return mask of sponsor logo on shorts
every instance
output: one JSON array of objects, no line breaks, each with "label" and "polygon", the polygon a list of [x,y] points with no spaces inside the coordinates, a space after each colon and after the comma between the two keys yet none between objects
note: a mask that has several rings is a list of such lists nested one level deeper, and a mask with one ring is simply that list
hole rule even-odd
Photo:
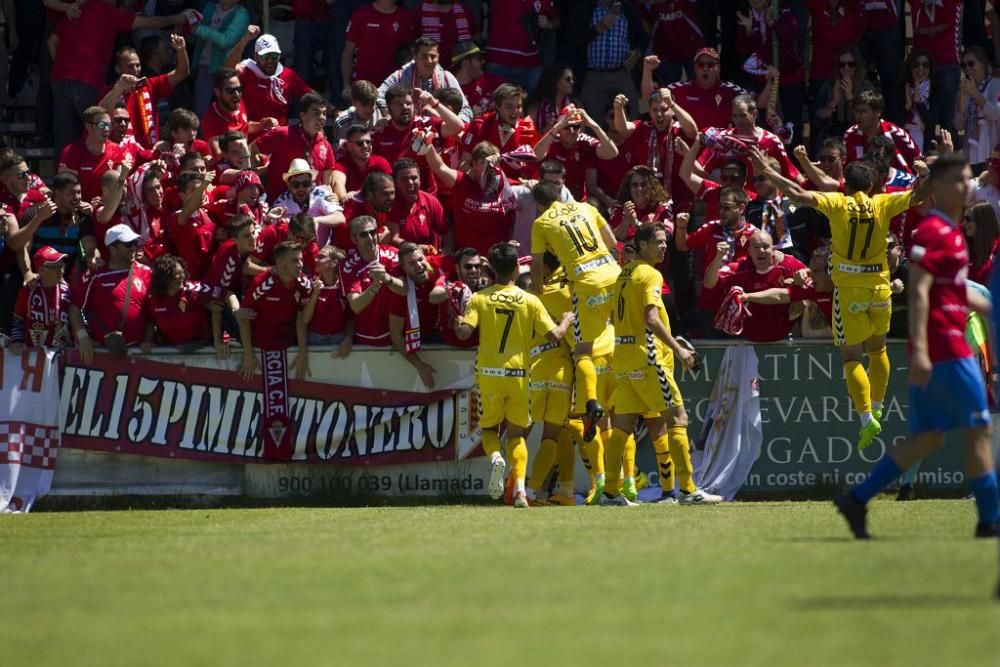
[{"label": "sponsor logo on shorts", "polygon": [[485,377],[526,377],[526,373],[524,369],[492,368],[481,368],[477,371],[479,375]]},{"label": "sponsor logo on shorts", "polygon": [[568,384],[552,381],[537,381],[529,383],[529,390],[536,391],[548,390],[553,391],[568,392],[570,388]]}]

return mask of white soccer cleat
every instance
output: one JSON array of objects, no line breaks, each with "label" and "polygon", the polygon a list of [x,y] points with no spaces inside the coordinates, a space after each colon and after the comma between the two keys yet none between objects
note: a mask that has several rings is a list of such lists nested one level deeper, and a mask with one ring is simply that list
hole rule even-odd
[{"label": "white soccer cleat", "polygon": [[687,493],[678,489],[678,498],[680,504],[693,505],[712,505],[722,503],[724,499],[720,496],[708,493],[700,489],[696,488],[695,492]]},{"label": "white soccer cleat", "polygon": [[602,494],[599,502],[600,506],[630,507],[639,505],[639,503],[633,502],[627,499],[622,493],[614,497],[609,497],[605,494]]},{"label": "white soccer cleat", "polygon": [[501,499],[504,493],[506,465],[502,457],[497,457],[493,462],[491,466],[491,473],[488,488],[488,493],[492,499],[497,500]]}]

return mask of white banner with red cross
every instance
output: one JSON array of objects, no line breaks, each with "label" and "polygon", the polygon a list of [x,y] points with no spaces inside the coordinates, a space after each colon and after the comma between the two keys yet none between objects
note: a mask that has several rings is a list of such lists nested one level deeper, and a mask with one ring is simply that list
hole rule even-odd
[{"label": "white banner with red cross", "polygon": [[0,351],[0,439],[0,513],[28,512],[36,501],[50,490],[60,445],[59,412],[59,374],[55,351],[31,346],[20,355],[15,355],[8,350]]}]

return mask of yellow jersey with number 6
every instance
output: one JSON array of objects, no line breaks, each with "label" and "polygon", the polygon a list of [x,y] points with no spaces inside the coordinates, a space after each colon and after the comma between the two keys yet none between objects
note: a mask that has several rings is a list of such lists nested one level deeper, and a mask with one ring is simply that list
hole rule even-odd
[{"label": "yellow jersey with number 6", "polygon": [[663,276],[657,269],[643,260],[633,260],[623,269],[616,286],[612,308],[615,335],[614,366],[616,373],[637,370],[656,364],[672,366],[672,352],[664,345],[657,345],[657,338],[646,328],[646,310],[648,306],[655,306],[660,319],[669,333],[670,324],[662,299]]},{"label": "yellow jersey with number 6", "polygon": [[605,244],[601,234],[602,228],[607,228],[607,222],[595,208],[585,203],[571,201],[566,203],[556,202],[533,222],[531,238],[531,255],[540,255],[547,250],[555,255],[566,272],[566,276],[572,283],[597,287],[610,286],[617,279],[620,269]]},{"label": "yellow jersey with number 6", "polygon": [[462,320],[467,325],[480,328],[477,362],[477,371],[480,381],[511,379],[527,383],[529,367],[529,355],[535,330],[545,334],[555,329],[556,325],[545,309],[538,297],[512,285],[494,285],[473,295]]},{"label": "yellow jersey with number 6", "polygon": [[816,210],[824,214],[829,220],[832,238],[830,265],[833,282],[838,287],[868,287],[889,286],[890,276],[887,260],[887,238],[892,218],[910,208],[911,191],[877,195],[872,197],[860,192],[850,196],[840,193],[812,193],[817,201]]}]

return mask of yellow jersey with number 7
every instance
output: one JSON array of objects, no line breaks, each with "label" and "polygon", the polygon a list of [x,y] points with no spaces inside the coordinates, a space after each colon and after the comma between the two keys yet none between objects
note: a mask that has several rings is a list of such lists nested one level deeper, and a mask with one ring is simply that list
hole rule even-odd
[{"label": "yellow jersey with number 7", "polygon": [[866,287],[871,288],[890,285],[890,276],[887,259],[887,238],[892,218],[909,209],[912,191],[871,195],[859,192],[849,196],[841,193],[812,193],[817,201],[815,208],[829,219],[832,239],[830,266],[833,282],[838,287]]},{"label": "yellow jersey with number 7", "polygon": [[597,287],[607,287],[614,283],[621,271],[604,242],[600,231],[608,226],[602,215],[591,205],[584,203],[571,201],[554,203],[533,222],[531,238],[531,255],[540,255],[547,250],[555,255],[564,269],[567,277],[572,283]]},{"label": "yellow jersey with number 7", "polygon": [[462,319],[465,324],[480,329],[477,363],[477,371],[480,381],[516,380],[526,384],[528,379],[529,358],[534,332],[548,333],[557,327],[538,297],[512,285],[495,285],[474,294]]}]

